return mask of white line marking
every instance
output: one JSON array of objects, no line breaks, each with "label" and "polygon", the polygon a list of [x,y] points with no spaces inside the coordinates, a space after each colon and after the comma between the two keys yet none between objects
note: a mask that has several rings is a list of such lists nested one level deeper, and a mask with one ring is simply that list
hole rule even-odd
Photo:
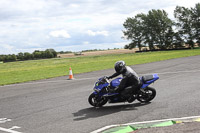
[{"label": "white line marking", "polygon": [[2,131],[10,133],[23,133],[21,132],[15,131],[13,130],[0,127],[0,131]]},{"label": "white line marking", "polygon": [[192,116],[188,117],[184,117],[178,118],[173,118],[158,120],[147,121],[141,122],[136,122],[132,123],[122,124],[123,125],[129,125],[140,124],[153,123],[166,121],[175,120],[184,120],[191,119],[200,118],[200,116]]},{"label": "white line marking", "polygon": [[18,129],[22,127],[14,126],[12,128],[8,128],[11,129],[9,130]]},{"label": "white line marking", "polygon": [[[200,70],[193,70],[189,71],[182,71],[170,72],[156,73],[156,74],[163,75],[168,74],[172,74],[183,73],[187,73],[200,72]],[[155,73],[148,73],[150,74],[154,74]],[[145,73],[144,75],[146,75]],[[147,75],[148,75],[148,74],[147,73]]]},{"label": "white line marking", "polygon": [[105,130],[111,128],[119,126],[117,125],[109,125],[111,126],[107,126],[99,129],[91,132],[92,133],[99,133]]},{"label": "white line marking", "polygon": [[188,117],[177,118],[173,118],[158,120],[147,121],[139,122],[130,123],[122,124],[112,125],[104,127],[101,128],[90,133],[99,133],[107,129],[119,126],[125,126],[130,125],[143,124],[152,123],[161,122],[173,120],[182,120],[191,119],[200,118],[200,116],[192,116]]},{"label": "white line marking", "polygon": [[11,121],[11,119],[4,118],[0,118],[0,123],[5,123]]},{"label": "white line marking", "polygon": [[[93,77],[89,78],[83,78],[79,79],[69,80],[65,79],[67,80],[63,80],[49,81],[38,82],[36,81],[37,82],[25,83],[13,84],[1,86],[0,87],[12,86],[25,85],[37,84],[52,83],[66,82],[70,81],[68,82],[72,81],[81,80],[88,80],[96,78],[100,78],[98,77]],[[200,70],[193,70],[189,71],[190,70],[186,71],[182,71],[170,72],[156,73],[159,75],[171,74],[184,73],[189,73],[200,72]],[[141,75],[146,75],[155,74],[153,73],[148,73],[144,74],[138,74]]]}]

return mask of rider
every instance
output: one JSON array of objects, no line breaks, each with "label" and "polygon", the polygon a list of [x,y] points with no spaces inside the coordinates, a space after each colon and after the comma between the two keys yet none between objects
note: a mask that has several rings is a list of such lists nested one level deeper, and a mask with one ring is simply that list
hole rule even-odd
[{"label": "rider", "polygon": [[119,86],[114,89],[110,89],[109,92],[114,93],[112,92],[117,92],[121,94],[122,98],[128,99],[127,100],[128,102],[132,102],[134,99],[134,98],[131,94],[133,93],[131,92],[136,93],[140,86],[141,85],[139,77],[137,74],[131,67],[127,66],[126,65],[124,61],[117,61],[115,64],[114,68],[115,68],[116,73],[115,73],[111,76],[110,76],[106,78],[111,79],[120,75],[121,73],[123,77],[121,81]]}]

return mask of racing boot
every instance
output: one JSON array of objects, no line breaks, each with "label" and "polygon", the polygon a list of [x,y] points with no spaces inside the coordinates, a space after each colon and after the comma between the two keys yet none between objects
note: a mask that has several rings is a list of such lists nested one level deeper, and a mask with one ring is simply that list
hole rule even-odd
[{"label": "racing boot", "polygon": [[128,103],[132,103],[135,99],[134,95],[131,96],[127,99]]}]

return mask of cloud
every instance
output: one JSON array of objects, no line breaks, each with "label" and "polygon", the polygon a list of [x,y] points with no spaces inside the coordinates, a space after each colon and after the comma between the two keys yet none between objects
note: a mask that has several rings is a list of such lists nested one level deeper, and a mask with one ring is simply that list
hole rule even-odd
[{"label": "cloud", "polygon": [[12,50],[14,47],[8,44],[5,44],[1,46],[4,48],[10,50]]},{"label": "cloud", "polygon": [[0,44],[1,47],[0,52],[2,54],[11,54],[15,53],[15,47],[11,45],[7,44]]},{"label": "cloud", "polygon": [[87,41],[86,41],[82,43],[85,45],[87,45],[91,43]]},{"label": "cloud", "polygon": [[[0,0],[0,47],[5,49],[0,51],[0,54],[7,52],[20,52],[19,50],[32,52],[35,49],[46,49],[50,47],[58,50],[62,47],[66,48],[66,51],[70,50],[79,51],[79,49],[87,49],[93,48],[97,49],[113,47],[113,43],[120,43],[125,41],[121,37],[123,36],[122,31],[124,29],[123,24],[128,17],[133,17],[139,13],[146,13],[152,9],[162,9],[166,10],[170,18],[173,18],[173,11],[177,5],[188,7],[194,7],[200,0],[193,0],[188,3],[188,0],[140,0],[122,0],[118,1],[114,0],[76,0],[72,1],[62,0]],[[114,45],[116,47],[122,47],[123,43],[120,45]]]},{"label": "cloud", "polygon": [[71,38],[71,36],[66,32],[68,31],[62,30],[58,30],[54,31],[51,31],[49,34],[50,36],[58,38],[60,37],[63,38]]},{"label": "cloud", "polygon": [[109,36],[108,31],[95,31],[95,32],[91,30],[88,30],[87,33],[88,35],[93,36],[101,35],[104,36],[108,36],[108,34]]},{"label": "cloud", "polygon": [[75,8],[79,8],[81,6],[77,4],[73,4],[73,3],[69,5],[70,7]]}]

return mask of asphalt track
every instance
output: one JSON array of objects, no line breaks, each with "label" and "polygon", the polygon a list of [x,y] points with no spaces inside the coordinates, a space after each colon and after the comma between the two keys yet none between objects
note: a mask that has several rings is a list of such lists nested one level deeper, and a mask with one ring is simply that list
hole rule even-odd
[{"label": "asphalt track", "polygon": [[114,104],[107,104],[102,108],[94,108],[90,106],[87,100],[92,90],[95,81],[100,77],[106,75],[110,75],[114,73],[114,69],[105,70],[82,74],[74,75],[75,80],[67,80],[68,77],[62,77],[19,84],[9,85],[0,87],[0,132],[5,133],[46,133],[88,133],[108,125],[157,120],[163,119],[193,116],[200,116],[200,85],[199,87],[200,79],[200,56],[193,56],[184,58],[174,59],[163,61],[139,65],[131,66],[140,76],[153,73],[157,73],[161,78],[152,85],[157,91],[157,97],[149,104],[141,104],[137,101],[135,101],[131,104],[126,103]]}]

